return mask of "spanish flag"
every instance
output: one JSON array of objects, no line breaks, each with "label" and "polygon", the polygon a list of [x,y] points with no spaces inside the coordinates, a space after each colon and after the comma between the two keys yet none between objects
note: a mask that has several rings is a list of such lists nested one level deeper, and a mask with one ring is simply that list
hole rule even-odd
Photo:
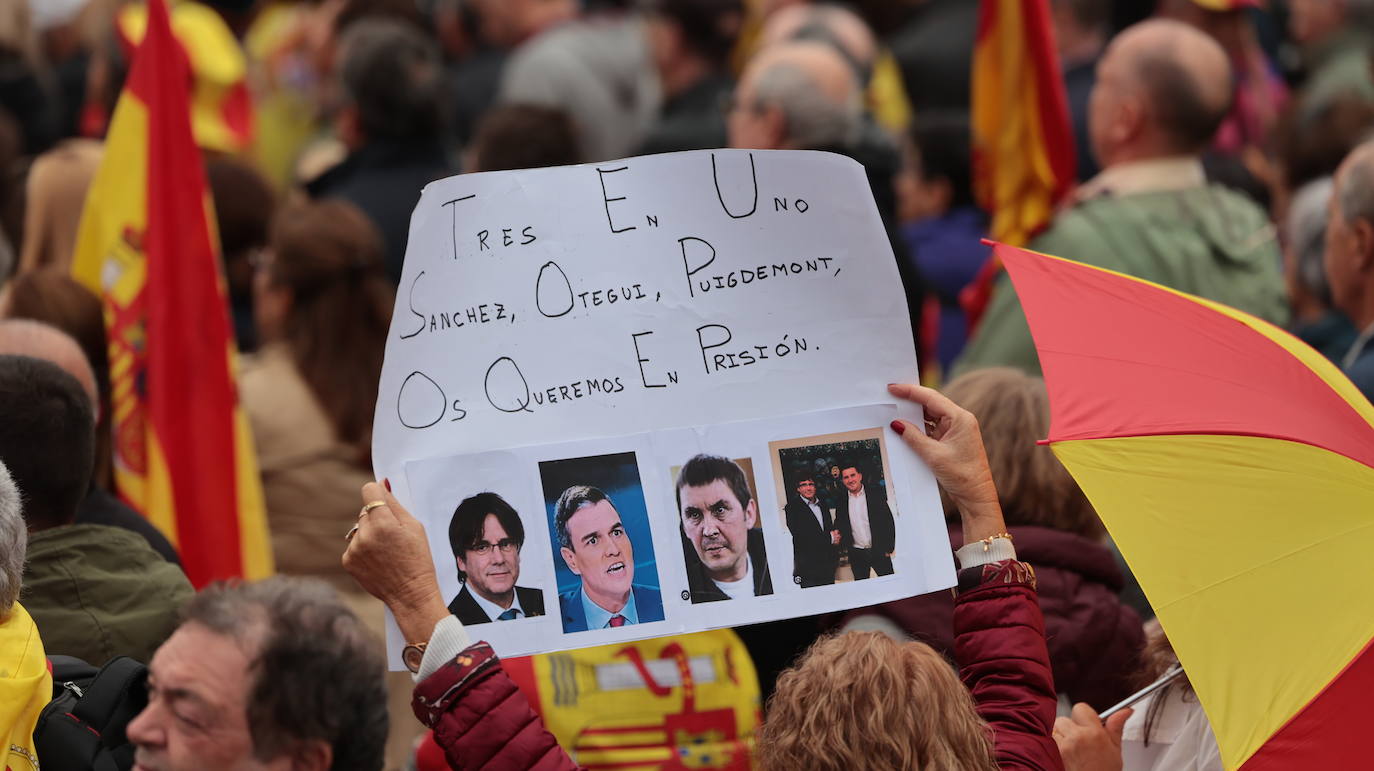
[{"label": "spanish flag", "polygon": [[147,33],[139,47],[108,132],[104,157],[85,202],[73,264],[73,276],[103,296],[110,352],[116,489],[122,498],[149,519],[177,545],[190,579],[196,586],[231,577],[258,578],[273,572],[259,475],[246,420],[237,403],[235,354],[219,267],[211,208],[201,156],[192,134],[189,99],[191,76],[187,55],[173,34],[164,0],[149,0]]},{"label": "spanish flag", "polygon": [[991,238],[1006,244],[1023,245],[1051,220],[1056,204],[1071,190],[1075,175],[1074,139],[1069,120],[1066,97],[1054,40],[1047,0],[981,0],[973,63],[972,134],[975,192],[980,204],[992,215]]},{"label": "spanish flag", "polygon": [[[1071,191],[1076,174],[1075,145],[1047,0],[981,0],[972,71],[971,118],[974,192],[980,206],[991,215],[990,238],[1008,244],[1021,247],[1051,222],[1057,204]],[[994,254],[959,298],[968,315],[970,331],[975,328],[991,297],[992,288],[1002,268]]]}]

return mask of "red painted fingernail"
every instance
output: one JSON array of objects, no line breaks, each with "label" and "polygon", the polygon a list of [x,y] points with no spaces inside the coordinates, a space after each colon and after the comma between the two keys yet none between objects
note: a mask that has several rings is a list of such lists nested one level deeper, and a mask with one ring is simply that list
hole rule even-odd
[{"label": "red painted fingernail", "polygon": [[905,430],[905,424],[898,420],[891,421],[891,427],[899,436],[903,434]]},{"label": "red painted fingernail", "polygon": [[389,478],[385,478],[383,481],[384,486],[389,493],[392,489],[389,480]]}]

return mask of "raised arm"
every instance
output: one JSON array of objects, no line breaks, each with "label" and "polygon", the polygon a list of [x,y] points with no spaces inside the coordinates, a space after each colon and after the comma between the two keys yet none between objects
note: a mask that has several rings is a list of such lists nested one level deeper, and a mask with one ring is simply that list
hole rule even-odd
[{"label": "raised arm", "polygon": [[979,714],[993,727],[995,756],[1001,769],[1063,769],[1063,763],[1052,737],[1057,701],[1032,568],[1017,559],[1005,525],[975,417],[935,390],[915,385],[892,385],[891,394],[923,405],[929,434],[908,421],[894,421],[892,427],[925,462],[960,511],[965,545],[955,553],[960,563],[954,615],[955,655],[963,682],[972,691]]},{"label": "raised arm", "polygon": [[439,589],[424,527],[383,486],[370,482],[361,489],[365,509],[343,555],[343,566],[364,589],[388,605],[407,643],[426,644],[416,677],[418,682],[412,704],[415,716],[432,730],[452,769],[508,768],[520,771],[576,771],[576,767],[503,669],[493,650],[484,642],[471,644],[463,624],[448,612]]}]

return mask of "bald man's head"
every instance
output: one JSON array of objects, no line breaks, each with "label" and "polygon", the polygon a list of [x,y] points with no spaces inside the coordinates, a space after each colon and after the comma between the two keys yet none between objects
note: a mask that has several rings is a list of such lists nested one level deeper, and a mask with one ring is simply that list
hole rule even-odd
[{"label": "bald man's head", "polygon": [[77,380],[94,406],[98,404],[96,381],[91,367],[79,344],[70,336],[55,327],[40,322],[23,319],[0,320],[0,355],[21,355],[48,361],[56,365]]},{"label": "bald man's head", "polygon": [[844,146],[853,140],[859,129],[862,107],[858,84],[852,68],[831,45],[808,41],[777,44],[761,52],[753,58],[741,76],[729,122],[731,147],[754,149],[820,149]]},{"label": "bald man's head", "polygon": [[1231,69],[1225,52],[1212,38],[1185,23],[1155,18],[1128,28],[1112,41],[1098,65],[1098,78],[1090,102],[1090,126],[1095,153],[1104,167],[1127,161],[1171,155],[1196,154],[1205,149],[1230,108],[1232,90]]},{"label": "bald man's head", "polygon": [[833,5],[802,4],[779,9],[768,17],[760,37],[762,47],[767,48],[788,42],[814,41],[831,45],[849,63],[860,80],[866,80],[877,55],[877,42],[871,30],[862,17],[847,8]]}]

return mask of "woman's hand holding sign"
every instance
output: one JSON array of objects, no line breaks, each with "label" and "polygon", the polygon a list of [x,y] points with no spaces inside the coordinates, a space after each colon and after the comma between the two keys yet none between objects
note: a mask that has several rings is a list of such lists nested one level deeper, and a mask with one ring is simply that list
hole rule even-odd
[{"label": "woman's hand holding sign", "polygon": [[961,514],[965,544],[997,536],[1005,532],[1005,525],[976,418],[936,390],[913,384],[889,384],[891,395],[920,404],[924,408],[929,435],[909,421],[895,420],[891,426],[930,468],[940,485],[955,502]]}]

